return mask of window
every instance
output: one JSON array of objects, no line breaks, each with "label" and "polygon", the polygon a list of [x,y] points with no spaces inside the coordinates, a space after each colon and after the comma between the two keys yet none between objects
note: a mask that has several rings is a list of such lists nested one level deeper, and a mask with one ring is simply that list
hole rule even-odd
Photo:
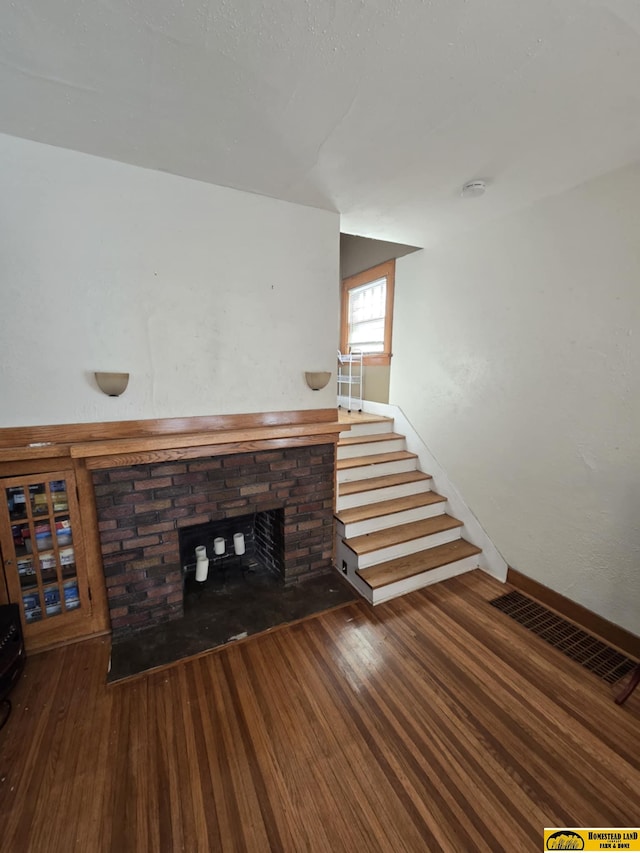
[{"label": "window", "polygon": [[343,280],[342,285],[342,305],[340,350],[347,353],[353,350],[361,350],[364,355],[363,362],[367,365],[389,365],[391,356],[391,339],[394,287],[395,259]]}]

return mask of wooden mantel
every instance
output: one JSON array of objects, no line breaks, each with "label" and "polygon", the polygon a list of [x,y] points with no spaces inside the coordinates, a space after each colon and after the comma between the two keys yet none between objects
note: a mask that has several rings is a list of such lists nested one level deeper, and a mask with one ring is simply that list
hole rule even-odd
[{"label": "wooden mantel", "polygon": [[0,430],[0,475],[7,463],[43,460],[84,460],[87,468],[101,468],[233,453],[271,448],[336,442],[338,434],[345,426],[338,423],[337,409],[280,412],[149,420],[5,428]]}]

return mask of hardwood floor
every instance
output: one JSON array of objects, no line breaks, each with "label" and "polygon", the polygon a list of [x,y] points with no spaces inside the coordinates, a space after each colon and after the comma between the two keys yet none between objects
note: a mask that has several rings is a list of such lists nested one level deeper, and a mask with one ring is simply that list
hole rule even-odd
[{"label": "hardwood floor", "polygon": [[614,690],[485,603],[507,589],[477,570],[377,607],[357,603],[122,684],[104,685],[110,644],[99,639],[33,656],[13,697],[15,711],[0,735],[0,850],[7,853],[74,851],[259,851],[332,851],[448,851],[541,851],[544,826],[636,826],[640,821],[640,690],[621,708],[613,703]]}]

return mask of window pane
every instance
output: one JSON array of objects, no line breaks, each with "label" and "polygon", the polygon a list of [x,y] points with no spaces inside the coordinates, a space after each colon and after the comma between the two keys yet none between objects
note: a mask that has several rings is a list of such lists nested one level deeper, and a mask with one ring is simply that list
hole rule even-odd
[{"label": "window pane", "polygon": [[349,345],[366,353],[376,353],[384,351],[384,342],[386,299],[386,278],[382,278],[350,290],[349,296]]},{"label": "window pane", "polygon": [[[366,344],[379,344],[382,348],[384,337],[384,319],[380,319],[356,324],[351,326],[349,344],[357,349],[363,349]],[[381,349],[375,351],[383,351]]]}]

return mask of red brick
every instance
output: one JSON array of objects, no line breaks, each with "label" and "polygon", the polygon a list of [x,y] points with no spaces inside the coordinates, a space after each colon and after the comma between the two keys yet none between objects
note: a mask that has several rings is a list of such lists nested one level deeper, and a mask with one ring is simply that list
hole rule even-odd
[{"label": "red brick", "polygon": [[273,462],[282,460],[284,457],[283,451],[262,451],[256,454],[256,459],[258,459],[262,462]]},{"label": "red brick", "polygon": [[198,506],[198,511],[202,513],[207,513],[212,521],[220,520],[224,518],[224,513],[221,511],[219,511],[219,506],[218,502],[208,503],[202,504]]},{"label": "red brick", "polygon": [[158,535],[151,536],[141,536],[127,541],[127,548],[147,548],[145,547],[156,545],[160,543],[160,539]]},{"label": "red brick", "polygon": [[289,459],[270,463],[269,469],[273,471],[289,470],[297,467],[297,463],[295,459]]},{"label": "red brick", "polygon": [[248,474],[241,476],[237,477],[233,477],[225,479],[225,485],[229,488],[244,486],[251,484],[256,483],[257,479],[257,474]]},{"label": "red brick", "polygon": [[302,548],[295,551],[287,553],[287,559],[296,559],[300,557],[304,557],[308,556],[310,552],[308,548]]},{"label": "red brick", "polygon": [[121,481],[146,479],[150,477],[150,471],[148,467],[136,466],[136,469],[130,467],[119,469],[114,469],[109,472],[109,478],[110,482],[115,483]]},{"label": "red brick", "polygon": [[171,499],[189,495],[191,487],[187,485],[170,485],[170,486],[154,489],[153,494],[154,499]]},{"label": "red brick", "polygon": [[177,553],[178,547],[177,542],[169,542],[145,548],[145,556],[163,555],[166,554]]},{"label": "red brick", "polygon": [[110,612],[111,620],[116,619],[119,617],[127,615],[128,611],[128,607],[124,606],[123,607],[119,607],[111,609]]},{"label": "red brick", "polygon": [[127,570],[140,572],[144,573],[146,577],[148,570],[153,570],[157,568],[160,562],[157,557],[144,558],[141,556],[139,557],[133,557],[129,560],[126,563]]},{"label": "red brick", "polygon": [[187,526],[208,523],[210,519],[208,515],[198,515],[183,519],[179,519],[177,522],[177,526],[180,528]]},{"label": "red brick", "polygon": [[115,587],[119,587],[124,584],[133,583],[137,582],[146,577],[146,573],[133,570],[128,571],[106,579],[107,581],[106,585],[110,588]]},{"label": "red brick", "polygon": [[248,485],[240,488],[240,496],[247,496],[254,495],[266,492],[269,492],[269,483],[257,483],[253,485]]},{"label": "red brick", "polygon": [[153,501],[144,502],[134,505],[134,511],[136,515],[146,512],[157,511],[171,508],[171,500],[155,500]]},{"label": "red brick", "polygon": [[220,502],[220,509],[231,509],[239,507],[245,507],[248,505],[248,501],[245,499],[240,499],[236,500]]},{"label": "red brick", "polygon": [[144,525],[139,525],[137,529],[140,535],[147,535],[155,533],[160,533],[174,530],[175,527],[172,521],[164,521],[156,523]]},{"label": "red brick", "polygon": [[122,550],[122,543],[119,541],[108,543],[101,543],[101,553],[104,555],[109,555],[114,554]]},{"label": "red brick", "polygon": [[109,587],[109,597],[115,597],[120,596],[126,592],[126,586],[123,585],[119,586],[115,586]]},{"label": "red brick", "polygon": [[240,508],[231,509],[226,512],[225,517],[230,518],[240,517],[247,514],[251,511],[249,507],[238,507]]},{"label": "red brick", "polygon": [[172,479],[174,485],[186,485],[199,483],[207,481],[206,472],[189,472],[185,474],[175,475]]},{"label": "red brick", "polygon": [[178,507],[165,511],[161,514],[163,519],[176,519],[183,518],[189,515],[192,511],[192,509],[185,507]]},{"label": "red brick", "polygon": [[164,585],[164,578],[160,577],[157,578],[153,577],[148,577],[138,582],[133,585],[134,591],[143,591],[153,587],[156,587],[160,585]]},{"label": "red brick", "polygon": [[228,468],[244,466],[248,468],[256,464],[255,456],[252,454],[242,454],[240,455],[232,455],[224,457],[222,461],[223,468]]},{"label": "red brick", "polygon": [[134,490],[137,491],[149,490],[163,486],[170,486],[172,481],[170,477],[162,477],[164,478],[151,479],[151,478],[142,480],[136,479],[134,483]]},{"label": "red brick", "polygon": [[151,478],[159,477],[172,476],[185,473],[187,472],[187,467],[186,463],[164,463],[153,466],[151,469]]},{"label": "red brick", "polygon": [[173,505],[176,507],[180,507],[184,506],[189,507],[205,502],[207,498],[205,494],[201,494],[195,495],[189,494],[181,497],[176,497],[173,501]]},{"label": "red brick", "polygon": [[110,484],[100,485],[95,487],[95,493],[97,497],[108,496],[122,496],[133,492],[134,488],[134,483],[132,479],[125,482],[120,482],[116,484],[108,483]]},{"label": "red brick", "polygon": [[110,506],[100,510],[99,515],[100,519],[119,519],[133,517],[132,509],[130,506],[120,505],[115,506]]},{"label": "red brick", "polygon": [[212,458],[207,460],[203,460],[196,462],[190,462],[187,469],[191,472],[220,470],[222,466],[222,461],[218,458]]},{"label": "red brick", "polygon": [[101,533],[100,538],[102,543],[116,542],[120,542],[131,539],[135,534],[132,529],[124,529],[118,528],[118,529]]},{"label": "red brick", "polygon": [[147,599],[152,600],[160,598],[164,598],[166,600],[169,593],[167,589],[166,584],[161,585],[146,589],[147,595]]}]

